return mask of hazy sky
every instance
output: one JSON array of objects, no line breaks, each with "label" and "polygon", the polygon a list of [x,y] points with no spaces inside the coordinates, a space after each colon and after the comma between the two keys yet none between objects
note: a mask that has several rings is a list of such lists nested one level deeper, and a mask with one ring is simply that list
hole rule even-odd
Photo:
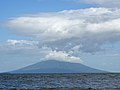
[{"label": "hazy sky", "polygon": [[52,59],[65,61],[85,64],[86,65],[95,68],[108,71],[120,72],[120,0],[0,0],[0,72],[4,72],[13,70],[30,65],[34,63],[40,62],[42,60],[48,60]]}]

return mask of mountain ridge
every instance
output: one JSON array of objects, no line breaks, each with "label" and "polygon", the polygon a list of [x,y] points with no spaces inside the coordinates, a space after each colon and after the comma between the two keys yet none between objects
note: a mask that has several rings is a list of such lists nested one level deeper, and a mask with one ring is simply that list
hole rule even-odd
[{"label": "mountain ridge", "polygon": [[53,60],[44,60],[46,61],[42,61],[35,64],[30,65],[26,67],[10,72],[13,73],[102,73],[106,71],[104,71],[92,68],[82,64],[78,63],[67,62],[63,61]]}]

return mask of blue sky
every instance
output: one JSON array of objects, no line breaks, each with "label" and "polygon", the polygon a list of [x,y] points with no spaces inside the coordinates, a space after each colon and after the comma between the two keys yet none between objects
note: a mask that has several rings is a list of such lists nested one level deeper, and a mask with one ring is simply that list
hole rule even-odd
[{"label": "blue sky", "polygon": [[107,0],[106,1],[102,0],[98,1],[92,0],[18,0],[1,0],[0,3],[0,55],[0,72],[4,72],[14,70],[40,61],[43,59],[62,59],[65,61],[82,63],[89,66],[103,70],[119,72],[120,56],[120,39],[119,22],[120,16],[119,18],[120,10],[119,8],[120,2],[116,0],[114,2]]},{"label": "blue sky", "polygon": [[[19,0],[21,1],[13,0],[12,1],[6,0],[1,0],[0,3],[0,12],[1,10],[0,19],[1,23],[3,23],[11,18],[12,18],[24,15],[31,14],[35,14],[43,12],[54,12],[64,10],[70,10],[72,9],[87,8],[92,6],[88,4],[83,5],[85,4],[79,4],[73,1],[65,0],[56,0],[58,1],[54,0]],[[13,34],[12,34],[7,30],[5,28],[1,28],[0,38],[0,42],[1,41],[9,39],[21,39],[24,37],[17,36]]]}]

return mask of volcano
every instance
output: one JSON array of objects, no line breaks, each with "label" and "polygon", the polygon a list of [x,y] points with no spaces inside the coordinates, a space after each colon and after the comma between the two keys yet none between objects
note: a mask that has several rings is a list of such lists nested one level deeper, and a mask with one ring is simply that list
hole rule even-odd
[{"label": "volcano", "polygon": [[82,64],[78,63],[74,63],[62,61],[54,60],[45,60],[47,61],[42,61],[32,65],[22,68],[18,70],[13,71],[10,73],[104,73],[105,71],[100,70],[92,68]]}]

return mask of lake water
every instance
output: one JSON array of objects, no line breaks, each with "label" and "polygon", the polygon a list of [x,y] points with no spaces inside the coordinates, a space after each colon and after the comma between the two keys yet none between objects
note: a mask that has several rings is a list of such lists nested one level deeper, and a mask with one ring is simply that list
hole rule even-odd
[{"label": "lake water", "polygon": [[120,90],[120,74],[0,74],[0,90]]}]

